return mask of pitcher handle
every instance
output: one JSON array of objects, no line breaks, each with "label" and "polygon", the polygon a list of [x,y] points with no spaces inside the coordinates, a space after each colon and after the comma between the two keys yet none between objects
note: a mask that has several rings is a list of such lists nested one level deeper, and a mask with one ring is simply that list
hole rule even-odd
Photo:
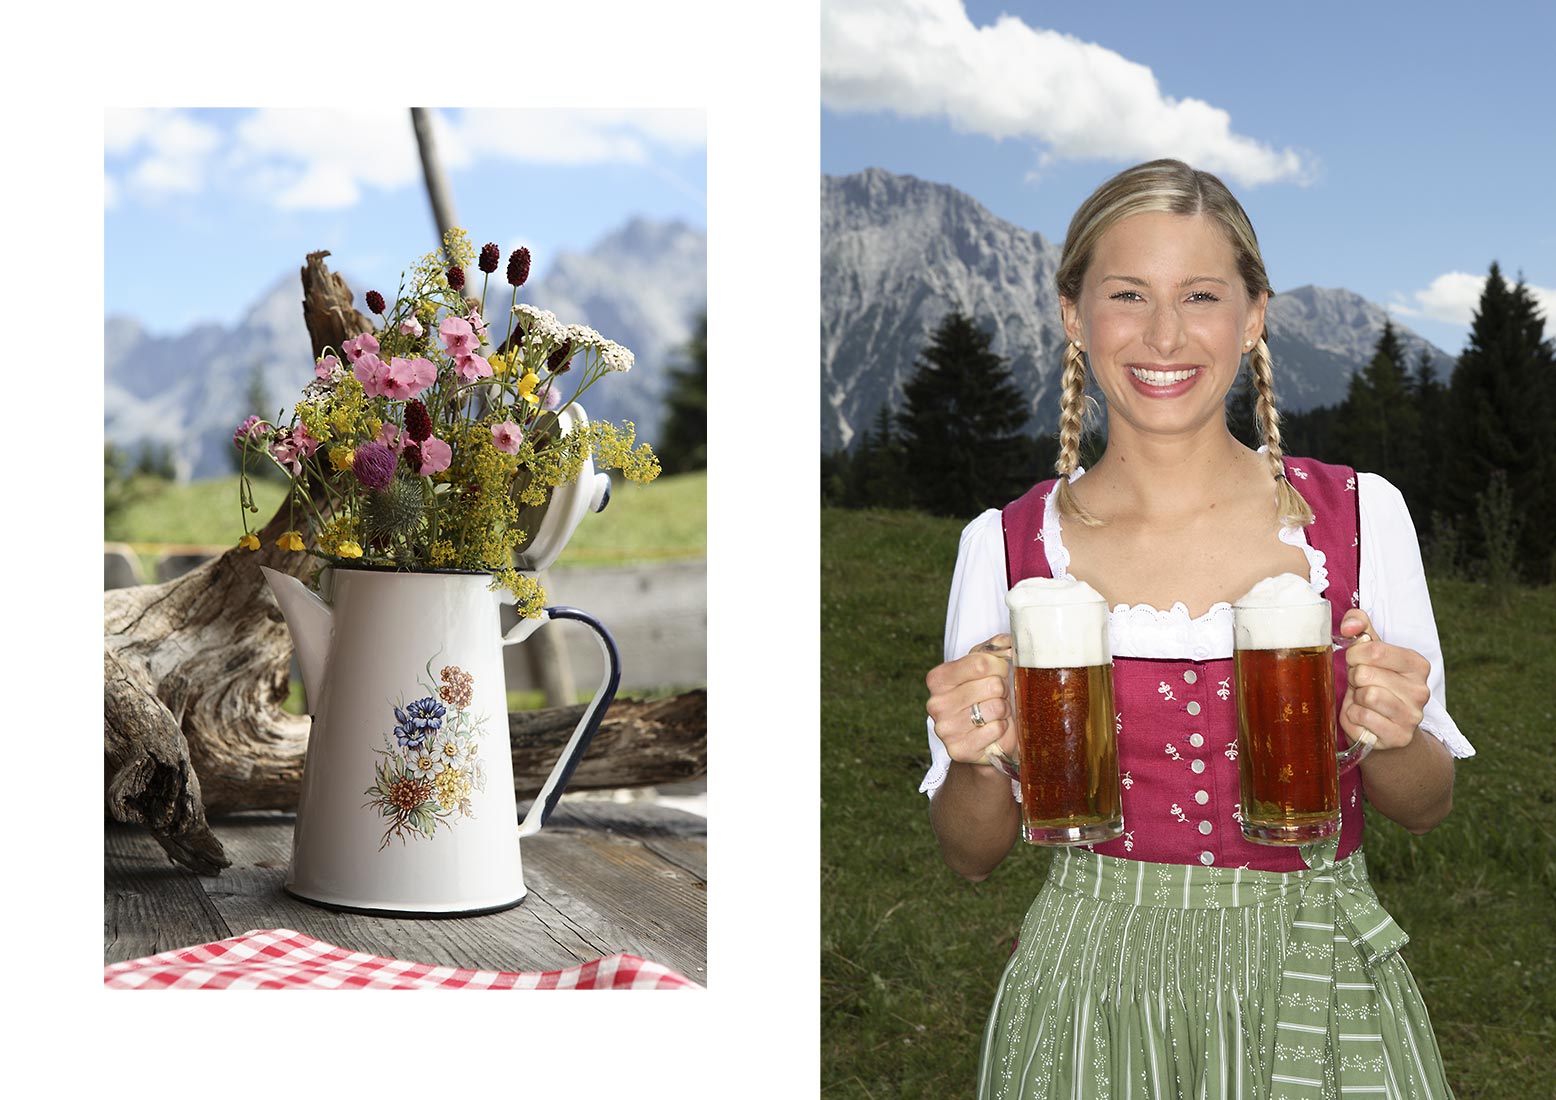
[{"label": "pitcher handle", "polygon": [[[618,646],[608,630],[594,617],[579,609],[563,606],[550,606],[543,610],[548,619],[571,619],[581,622],[594,631],[605,659],[604,674],[599,688],[591,700],[552,771],[518,828],[520,837],[532,835],[540,830],[548,819],[594,735],[619,686],[621,672]],[[501,639],[504,646],[523,641],[542,623],[539,619],[523,620]]]}]

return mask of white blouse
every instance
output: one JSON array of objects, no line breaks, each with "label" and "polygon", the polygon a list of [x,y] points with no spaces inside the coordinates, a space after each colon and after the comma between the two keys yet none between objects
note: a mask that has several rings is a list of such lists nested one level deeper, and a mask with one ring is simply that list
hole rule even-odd
[{"label": "white blouse", "polygon": [[[1392,484],[1376,474],[1358,473],[1361,550],[1359,603],[1383,641],[1418,652],[1430,662],[1429,695],[1420,728],[1439,738],[1456,759],[1474,755],[1475,750],[1460,732],[1445,708],[1442,654],[1414,527],[1402,495]],[[990,508],[964,527],[951,588],[944,641],[944,660],[958,659],[994,635],[1009,632],[1004,536],[1000,510]],[[1181,601],[1164,611],[1147,605],[1117,604],[1110,613],[1109,638],[1113,656],[1205,660],[1231,658],[1233,647],[1231,604],[1220,601],[1196,619]],[[1052,576],[1065,578],[1071,557],[1062,542],[1056,483],[1046,498],[1041,537]],[[1304,527],[1282,527],[1279,539],[1302,549],[1308,561],[1310,586],[1321,594],[1329,585],[1324,553],[1308,544]],[[931,794],[943,782],[950,759],[930,720],[927,724],[931,764],[919,790]],[[1349,593],[1334,597],[1349,607]],[[1079,469],[1069,478],[1072,482],[1085,471]]]}]

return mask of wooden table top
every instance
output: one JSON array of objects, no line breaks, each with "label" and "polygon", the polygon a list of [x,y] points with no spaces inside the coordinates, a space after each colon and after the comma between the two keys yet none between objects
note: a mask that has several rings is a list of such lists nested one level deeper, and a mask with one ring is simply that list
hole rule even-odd
[{"label": "wooden table top", "polygon": [[620,952],[652,960],[706,986],[706,821],[696,815],[646,803],[562,802],[541,832],[522,841],[527,897],[517,908],[472,918],[394,919],[331,911],[295,900],[281,890],[291,851],[294,815],[271,813],[233,815],[210,822],[233,864],[215,877],[200,877],[172,864],[156,841],[141,827],[105,823],[105,965],[234,936],[255,929],[288,928],[342,948],[429,964],[502,971],[556,970]]}]

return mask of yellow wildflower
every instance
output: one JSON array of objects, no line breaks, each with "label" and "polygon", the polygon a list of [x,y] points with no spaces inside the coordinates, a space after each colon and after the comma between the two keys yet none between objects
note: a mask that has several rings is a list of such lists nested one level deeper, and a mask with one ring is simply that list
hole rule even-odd
[{"label": "yellow wildflower", "polygon": [[344,471],[351,468],[354,460],[354,450],[347,446],[338,446],[331,449],[329,453],[330,460],[334,468],[339,471]]},{"label": "yellow wildflower", "polygon": [[487,357],[488,363],[492,367],[495,377],[501,378],[506,376],[512,368],[513,360],[511,353],[495,353]]},{"label": "yellow wildflower", "polygon": [[239,547],[253,551],[259,550],[261,546],[260,541],[256,535],[252,533],[246,533],[238,542]]},{"label": "yellow wildflower", "polygon": [[275,545],[282,549],[294,552],[303,551],[305,547],[299,532],[294,530],[286,532],[276,541]]},{"label": "yellow wildflower", "polygon": [[517,390],[519,394],[529,399],[539,381],[539,376],[532,371],[524,374],[524,375],[517,385]]},{"label": "yellow wildflower", "polygon": [[337,549],[337,555],[342,558],[353,559],[362,557],[363,551],[359,544],[354,541],[345,541],[340,544]]}]

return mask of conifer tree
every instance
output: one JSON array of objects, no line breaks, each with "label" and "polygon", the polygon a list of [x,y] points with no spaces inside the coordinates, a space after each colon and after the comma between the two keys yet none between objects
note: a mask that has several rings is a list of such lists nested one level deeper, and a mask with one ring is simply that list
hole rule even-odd
[{"label": "conifer tree", "polygon": [[1552,539],[1556,537],[1556,489],[1550,439],[1556,407],[1556,345],[1543,338],[1544,319],[1523,280],[1510,287],[1493,262],[1473,320],[1469,339],[1448,385],[1449,450],[1444,457],[1443,492],[1455,516],[1464,518],[1470,556],[1485,560],[1488,544],[1476,528],[1477,500],[1490,487],[1494,470],[1505,471],[1506,489],[1520,518],[1517,561],[1524,578],[1539,581],[1550,579]]},{"label": "conifer tree", "polygon": [[1021,474],[1028,445],[1018,433],[1030,415],[1005,359],[991,351],[992,337],[958,309],[945,316],[919,359],[916,372],[904,387],[905,405],[898,418],[902,433],[904,471],[914,502],[923,509],[941,515],[970,516],[987,507],[1003,505],[1024,487]]},{"label": "conifer tree", "polygon": [[[1416,436],[1414,446],[1417,468],[1413,481],[1414,496],[1406,496],[1419,525],[1431,510],[1442,508],[1438,499],[1446,426],[1445,387],[1438,379],[1431,352],[1424,347],[1409,382],[1410,399],[1416,409]],[[1419,499],[1426,512],[1417,512],[1416,505]]]},{"label": "conifer tree", "polygon": [[665,473],[677,473],[706,469],[707,409],[707,317],[704,311],[698,317],[695,329],[681,350],[681,363],[670,370],[670,391],[666,400],[668,411],[661,441],[655,447]]},{"label": "conifer tree", "polygon": [[1415,442],[1418,431],[1418,414],[1410,398],[1404,349],[1390,319],[1386,323],[1368,365],[1351,376],[1347,394],[1338,415],[1338,443],[1346,463],[1358,469],[1380,474],[1405,492],[1412,479]]},{"label": "conifer tree", "polygon": [[884,402],[878,410],[871,431],[865,434],[853,458],[849,481],[849,500],[852,507],[902,508],[912,506],[913,502],[907,481],[903,476],[904,454],[902,444],[894,429],[892,412]]}]

